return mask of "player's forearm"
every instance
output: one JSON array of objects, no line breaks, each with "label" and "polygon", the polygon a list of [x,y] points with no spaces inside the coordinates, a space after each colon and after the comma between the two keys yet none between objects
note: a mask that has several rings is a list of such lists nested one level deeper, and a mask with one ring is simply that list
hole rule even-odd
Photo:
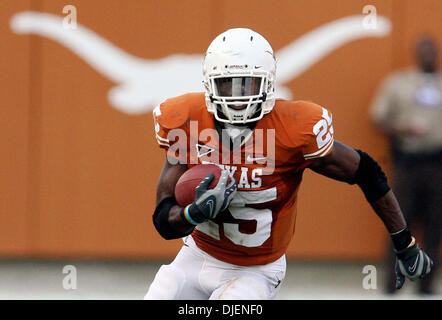
[{"label": "player's forearm", "polygon": [[[163,214],[167,214],[167,219],[164,219],[163,223],[167,223],[180,234],[188,234],[192,232],[195,226],[191,224],[184,218],[182,214],[183,208],[177,204],[175,200],[170,207],[164,209],[169,211]],[[169,198],[170,199],[174,199],[174,195],[169,192],[164,192],[157,195],[158,204],[160,204],[162,200]],[[157,209],[160,209],[157,204]]]},{"label": "player's forearm", "polygon": [[194,226],[185,221],[182,216],[182,209],[177,203],[173,196],[169,196],[160,200],[156,207],[153,215],[153,219],[154,225],[160,235],[167,240],[181,238],[190,234],[193,230]]},{"label": "player's forearm", "polygon": [[361,188],[367,200],[381,219],[392,237],[392,240],[396,250],[401,250],[407,247],[411,241],[411,234],[407,227],[399,205],[396,198],[389,185],[385,174],[377,162],[366,153],[360,150],[356,150],[360,156],[360,162],[356,173],[354,182]]},{"label": "player's forearm", "polygon": [[[378,163],[367,154],[359,150],[354,150],[336,141],[334,150],[327,158],[318,160],[310,166],[314,171],[334,179],[341,181],[345,181],[351,184],[357,184],[363,192],[367,200],[384,223],[388,231],[393,234],[406,229],[406,223],[397,200],[389,186],[385,175]],[[408,240],[404,237],[399,246]]]},{"label": "player's forearm", "polygon": [[382,197],[376,201],[370,203],[373,209],[383,222],[390,234],[391,233],[395,233],[400,231],[406,228],[407,224],[402,213],[398,202],[392,190],[390,190]]},{"label": "player's forearm", "polygon": [[181,213],[183,209],[178,205],[174,196],[174,188],[179,178],[187,169],[187,165],[172,165],[166,160],[162,169],[157,188],[157,202],[153,218],[154,226],[162,237],[166,239],[175,239],[183,237],[191,233],[194,227],[182,219]]},{"label": "player's forearm", "polygon": [[174,229],[181,233],[188,234],[192,232],[195,226],[195,225],[190,224],[185,218],[183,218],[182,212],[183,208],[177,205],[171,208],[169,212],[168,222]]}]

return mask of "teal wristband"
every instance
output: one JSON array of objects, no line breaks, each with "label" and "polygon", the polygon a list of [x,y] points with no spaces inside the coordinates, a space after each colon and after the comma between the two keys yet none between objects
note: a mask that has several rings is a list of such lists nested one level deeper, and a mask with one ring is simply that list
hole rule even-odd
[{"label": "teal wristband", "polygon": [[189,205],[184,208],[184,216],[188,222],[194,225],[198,225],[198,223],[193,220],[190,216],[188,211],[190,206],[192,205]]}]

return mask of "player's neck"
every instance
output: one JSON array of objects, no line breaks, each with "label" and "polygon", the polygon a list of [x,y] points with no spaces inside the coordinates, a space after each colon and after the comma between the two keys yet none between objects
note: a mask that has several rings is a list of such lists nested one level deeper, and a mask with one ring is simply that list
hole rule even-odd
[{"label": "player's neck", "polygon": [[232,150],[240,146],[245,143],[250,136],[251,132],[255,129],[257,122],[258,121],[239,125],[220,122],[215,120],[215,127],[221,140],[224,145],[229,145],[229,149]]}]

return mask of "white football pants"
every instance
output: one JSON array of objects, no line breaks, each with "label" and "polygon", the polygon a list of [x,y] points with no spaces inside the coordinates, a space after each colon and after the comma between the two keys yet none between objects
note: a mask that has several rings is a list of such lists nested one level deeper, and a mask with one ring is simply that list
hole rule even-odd
[{"label": "white football pants", "polygon": [[286,262],[285,255],[270,264],[253,266],[240,266],[227,263],[214,258],[197,247],[192,237],[185,237],[185,243],[172,263],[168,265],[162,265],[156,275],[144,299],[149,300],[204,300],[208,299],[223,300],[249,300],[274,299],[279,290],[286,273]]}]

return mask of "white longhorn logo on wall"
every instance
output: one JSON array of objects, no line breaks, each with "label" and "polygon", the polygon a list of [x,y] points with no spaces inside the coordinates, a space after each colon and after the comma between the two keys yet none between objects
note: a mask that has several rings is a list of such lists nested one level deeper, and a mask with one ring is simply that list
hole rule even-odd
[{"label": "white longhorn logo on wall", "polygon": [[[63,29],[63,18],[55,15],[30,11],[19,13],[13,16],[10,24],[13,31],[20,34],[35,34],[52,39],[63,45],[83,59],[101,74],[117,84],[109,93],[108,97],[111,105],[122,112],[130,114],[138,114],[150,111],[154,107],[168,98],[190,92],[202,91],[202,65],[203,55],[173,54],[161,59],[152,60],[136,57],[122,50],[89,29],[79,24],[76,30]],[[277,61],[276,93],[278,97],[290,99],[292,95],[289,89],[283,85],[299,75],[330,52],[351,41],[366,37],[382,37],[388,35],[391,30],[391,23],[387,18],[378,16],[376,29],[365,28],[363,23],[364,15],[356,15],[342,18],[323,25],[295,40],[275,53]]]}]

